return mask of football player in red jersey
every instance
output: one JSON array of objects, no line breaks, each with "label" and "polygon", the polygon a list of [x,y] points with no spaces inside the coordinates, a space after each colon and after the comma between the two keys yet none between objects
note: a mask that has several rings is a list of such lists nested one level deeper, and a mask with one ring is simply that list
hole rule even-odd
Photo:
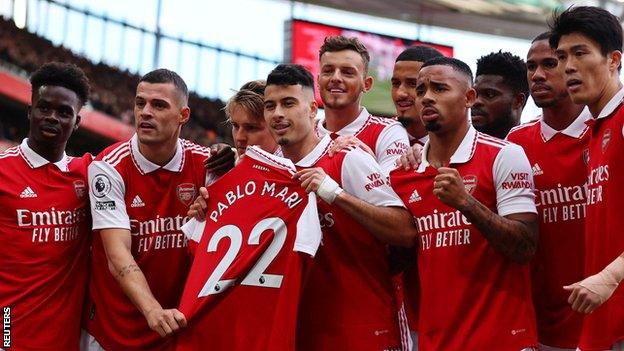
[{"label": "football player in red jersey", "polygon": [[520,122],[521,115],[529,95],[525,63],[521,58],[510,53],[501,51],[491,53],[478,59],[474,88],[477,93],[477,98],[471,110],[472,124],[478,131],[501,139],[505,138],[511,128],[517,126]]},{"label": "football player in red jersey", "polygon": [[2,250],[0,257],[0,310],[3,316],[3,336],[0,349],[13,350],[79,350],[80,321],[86,287],[89,246],[90,221],[87,188],[87,168],[92,159],[89,153],[78,159],[65,154],[65,149],[69,138],[78,127],[80,120],[79,112],[88,99],[89,83],[83,71],[74,65],[59,63],[48,63],[36,70],[30,78],[32,89],[31,105],[28,110],[29,128],[28,137],[18,146],[7,149],[0,156],[0,246]]},{"label": "football player in red jersey", "polygon": [[398,325],[384,242],[410,246],[416,234],[412,219],[402,207],[399,200],[386,183],[380,167],[372,157],[358,148],[349,148],[329,157],[327,151],[331,143],[331,137],[327,135],[320,139],[313,133],[316,108],[313,91],[313,81],[309,72],[299,65],[280,65],[268,75],[265,93],[265,118],[285,157],[290,158],[301,169],[296,176],[307,190],[316,192],[323,201],[319,201],[319,214],[324,235],[323,245],[318,252],[303,294],[297,343],[299,350],[324,350],[329,348],[366,350],[397,349],[400,344]]},{"label": "football player in red jersey", "polygon": [[[422,119],[431,136],[422,152],[422,161],[416,171],[395,170],[390,175],[391,184],[415,217],[419,229],[418,270],[421,289],[419,320],[419,350],[494,349],[516,351],[537,346],[528,267],[526,265],[534,254],[537,241],[536,215],[530,167],[522,150],[519,146],[477,132],[468,122],[468,111],[477,96],[472,86],[472,73],[466,64],[456,59],[441,57],[426,61],[420,72],[416,90]],[[513,311],[508,310],[513,303]]]},{"label": "football player in red jersey", "polygon": [[116,350],[149,349],[169,350],[174,346],[171,337],[161,338],[170,335],[187,323],[184,316],[176,309],[191,261],[187,251],[187,242],[180,228],[187,220],[186,212],[197,193],[197,189],[207,183],[204,162],[212,153],[209,149],[179,138],[181,126],[189,119],[188,92],[185,82],[176,73],[165,69],[158,69],[143,76],[137,87],[134,110],[137,133],[128,141],[115,144],[104,150],[89,167],[89,180],[94,233],[93,242],[93,260],[88,303],[85,317],[90,347]]},{"label": "football player in red jersey", "polygon": [[568,301],[576,311],[587,313],[578,347],[582,350],[620,350],[624,348],[624,289],[618,285],[624,277],[624,237],[622,231],[624,220],[619,207],[624,189],[624,163],[621,158],[624,147],[624,89],[619,77],[621,67],[623,31],[619,19],[604,9],[584,6],[571,8],[554,17],[551,26],[552,35],[549,40],[565,72],[565,80],[572,102],[587,105],[593,118],[588,121],[590,128],[589,156],[585,229],[585,279],[565,287],[570,293]]},{"label": "football player in red jersey", "polygon": [[561,287],[583,278],[584,262],[580,258],[584,257],[585,184],[586,180],[587,150],[589,139],[588,127],[585,123],[591,116],[588,110],[572,101],[567,91],[562,68],[548,42],[551,33],[542,33],[534,39],[527,55],[527,66],[529,86],[535,104],[542,109],[542,115],[535,120],[512,129],[506,139],[523,147],[531,164],[536,190],[536,203],[538,212],[540,237],[536,256],[531,263],[533,295],[537,322],[540,350],[556,351],[575,350],[579,339],[583,320],[582,315],[570,309],[567,300],[569,294]]}]

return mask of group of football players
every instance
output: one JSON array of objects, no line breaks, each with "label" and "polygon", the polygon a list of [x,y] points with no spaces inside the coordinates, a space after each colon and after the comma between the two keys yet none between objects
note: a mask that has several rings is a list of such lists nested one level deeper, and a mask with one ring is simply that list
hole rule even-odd
[{"label": "group of football players", "polygon": [[[476,78],[467,64],[425,46],[409,47],[395,59],[391,92],[397,118],[373,117],[361,104],[362,95],[371,89],[374,79],[368,75],[369,53],[359,39],[329,36],[320,48],[318,83],[307,69],[297,64],[278,64],[265,79],[244,84],[225,105],[235,145],[204,147],[179,138],[181,128],[190,117],[187,86],[176,72],[160,68],[143,76],[137,86],[134,107],[136,133],[130,140],[112,145],[96,156],[69,157],[64,151],[69,138],[80,122],[80,111],[89,98],[89,80],[77,66],[61,63],[46,63],[31,76],[32,103],[28,111],[30,130],[24,142],[0,154],[0,304],[3,318],[1,350],[511,350],[624,350],[624,290],[618,287],[624,276],[624,216],[618,215],[618,199],[624,192],[624,126],[624,88],[619,78],[622,58],[622,26],[617,18],[602,8],[582,6],[569,8],[553,18],[549,31],[534,38],[525,61],[506,52],[491,53],[478,60]],[[519,126],[519,118],[529,94],[543,113],[535,120]],[[318,116],[315,88],[321,97],[325,116]]]}]

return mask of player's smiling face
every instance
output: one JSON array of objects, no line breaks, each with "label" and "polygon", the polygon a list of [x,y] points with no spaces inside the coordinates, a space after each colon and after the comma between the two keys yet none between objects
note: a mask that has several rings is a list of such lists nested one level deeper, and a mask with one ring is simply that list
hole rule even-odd
[{"label": "player's smiling face", "polygon": [[241,105],[236,104],[231,111],[230,122],[232,126],[232,136],[239,155],[243,156],[248,145],[256,145],[268,152],[274,152],[277,146],[276,142],[269,130],[263,116],[259,117],[255,116]]},{"label": "player's smiling face", "polygon": [[342,109],[359,103],[362,93],[368,91],[372,86],[372,77],[366,77],[364,62],[360,54],[352,50],[343,50],[335,52],[324,52],[320,59],[320,72],[318,78],[319,89],[322,100],[325,107],[333,109]]},{"label": "player's smiling face", "polygon": [[173,140],[178,138],[181,126],[188,121],[190,110],[183,102],[181,95],[177,90],[173,83],[154,83],[142,82],[138,84],[135,99],[134,112],[136,129],[139,140],[143,144],[160,144],[164,142]]},{"label": "player's smiling face", "polygon": [[77,129],[80,120],[79,111],[81,107],[81,103],[79,98],[75,92],[66,88],[58,86],[41,86],[33,97],[32,106],[30,107],[28,116],[30,121],[29,141],[49,146],[56,145],[65,144],[71,135],[73,131]]},{"label": "player's smiling face", "polygon": [[312,89],[304,88],[300,85],[267,85],[265,91],[264,114],[265,120],[271,133],[278,144],[286,147],[298,144],[314,133],[314,120],[317,110]]}]

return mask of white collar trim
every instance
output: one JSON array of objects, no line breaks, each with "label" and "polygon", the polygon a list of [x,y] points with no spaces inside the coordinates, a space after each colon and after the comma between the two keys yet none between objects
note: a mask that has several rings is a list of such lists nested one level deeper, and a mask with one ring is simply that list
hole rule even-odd
[{"label": "white collar trim", "polygon": [[[474,154],[475,148],[475,143],[477,135],[476,129],[470,124],[469,128],[462,141],[450,159],[450,164],[459,164],[468,162]],[[429,165],[429,163],[426,156],[428,152],[430,144],[430,139],[425,142],[421,155],[421,163],[416,171],[422,174]]]},{"label": "white collar trim", "polygon": [[547,124],[543,119],[543,116],[540,120],[541,133],[544,140],[548,141],[554,137],[558,133],[560,133],[577,139],[582,137],[588,128],[586,121],[592,118],[588,108],[585,107],[578,116],[569,126],[564,129],[560,131],[556,130]]},{"label": "white collar trim", "polygon": [[621,104],[624,97],[624,85],[611,99],[605,106],[600,113],[596,119],[599,119],[604,118],[608,116]]},{"label": "white collar trim", "polygon": [[[50,162],[30,148],[27,143],[28,138],[25,138],[19,146],[20,152],[22,156],[31,168],[38,168],[48,164]],[[62,157],[59,161],[58,161],[53,164],[62,171],[66,172],[68,169],[68,157],[64,151]]]},{"label": "white collar trim", "polygon": [[[348,135],[346,136],[354,135],[363,127],[370,114],[363,106],[360,112],[356,119],[335,133],[341,136]],[[324,125],[326,117],[324,117],[319,119],[317,126],[318,132],[319,130],[321,136],[332,133],[332,131],[327,130]]]},{"label": "white collar trim", "polygon": [[164,166],[160,166],[150,161],[141,154],[138,145],[138,137],[135,133],[130,140],[132,157],[133,160],[138,169],[144,174],[150,173],[158,169],[162,168],[169,171],[176,172],[181,172],[184,161],[184,155],[182,142],[179,138],[176,146],[176,150],[173,158]]}]

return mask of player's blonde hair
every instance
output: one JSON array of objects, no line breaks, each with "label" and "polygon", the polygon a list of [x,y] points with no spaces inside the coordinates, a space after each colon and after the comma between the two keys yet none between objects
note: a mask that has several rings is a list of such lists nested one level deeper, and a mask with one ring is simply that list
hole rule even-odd
[{"label": "player's blonde hair", "polygon": [[267,84],[262,80],[255,80],[246,83],[228,100],[224,108],[229,123],[234,109],[238,106],[242,108],[255,118],[260,119],[264,119],[264,90]]}]

